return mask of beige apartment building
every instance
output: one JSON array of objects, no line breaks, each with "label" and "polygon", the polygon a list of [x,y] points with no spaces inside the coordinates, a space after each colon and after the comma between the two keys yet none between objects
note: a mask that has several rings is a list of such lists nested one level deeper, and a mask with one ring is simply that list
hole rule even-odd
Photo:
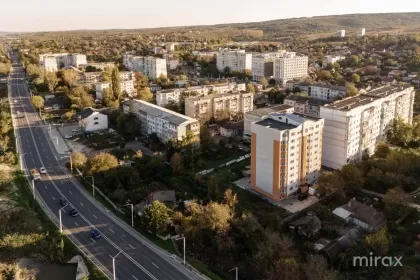
[{"label": "beige apartment building", "polygon": [[203,97],[193,97],[185,99],[185,114],[190,117],[198,119],[205,120],[212,118],[216,118],[220,116],[224,112],[229,112],[233,114],[242,113],[244,114],[249,111],[253,111],[253,93],[241,92],[242,93],[237,93],[215,94],[208,95]]},{"label": "beige apartment building", "polygon": [[327,104],[331,103],[331,101],[321,100],[315,99],[311,97],[296,95],[290,94],[292,95],[287,96],[284,101],[284,104],[291,106],[294,108],[294,112],[305,115],[315,117],[320,117],[320,107]]},{"label": "beige apartment building", "polygon": [[351,97],[320,107],[320,117],[325,119],[323,143],[324,148],[323,151],[322,164],[327,167],[337,169],[348,163],[361,160],[363,153],[373,154],[376,146],[379,142],[386,139],[386,135],[392,124],[394,119],[399,116],[408,123],[412,122],[415,91],[413,87],[405,86],[383,86],[367,92],[362,92],[359,96]]},{"label": "beige apartment building", "polygon": [[322,138],[324,123],[323,119],[310,117],[294,113],[290,114],[272,113],[266,118],[262,120],[251,124],[251,176],[250,181],[252,189],[266,197],[277,202],[297,192],[300,186],[312,183],[318,178],[321,167],[322,145]]}]

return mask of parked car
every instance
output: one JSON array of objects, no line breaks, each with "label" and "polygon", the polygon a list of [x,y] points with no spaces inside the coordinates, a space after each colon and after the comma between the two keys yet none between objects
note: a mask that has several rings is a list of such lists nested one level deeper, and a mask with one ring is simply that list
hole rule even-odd
[{"label": "parked car", "polygon": [[79,132],[82,130],[79,128],[73,128],[72,130],[73,134],[75,132]]},{"label": "parked car", "polygon": [[60,205],[63,207],[68,205],[68,201],[66,199],[62,198],[60,200]]},{"label": "parked car", "polygon": [[45,167],[42,167],[39,169],[41,174],[47,174],[47,171]]},{"label": "parked car", "polygon": [[74,209],[70,210],[69,214],[73,217],[75,217],[79,216],[79,213],[76,209],[72,208]]},{"label": "parked car", "polygon": [[72,135],[68,135],[70,134],[64,136],[66,137],[63,138],[67,139],[71,139],[72,137]]},{"label": "parked car", "polygon": [[309,196],[307,192],[303,193],[302,193],[298,195],[298,200],[301,201],[302,201],[308,198],[308,196]]},{"label": "parked car", "polygon": [[101,238],[101,234],[97,229],[93,229],[91,232],[91,237],[96,240]]}]

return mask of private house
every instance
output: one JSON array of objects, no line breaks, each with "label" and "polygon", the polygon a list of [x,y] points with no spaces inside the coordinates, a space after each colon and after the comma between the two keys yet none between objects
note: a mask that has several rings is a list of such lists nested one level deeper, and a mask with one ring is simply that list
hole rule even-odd
[{"label": "private house", "polygon": [[142,216],[143,211],[147,206],[151,205],[154,201],[158,201],[167,204],[175,204],[176,202],[176,198],[175,191],[171,190],[166,190],[164,191],[157,191],[150,194],[149,195],[145,200],[138,204],[134,206],[135,210],[139,216]]},{"label": "private house", "polygon": [[86,108],[79,113],[77,115],[77,120],[78,118],[80,124],[83,128],[85,132],[89,132],[108,129],[108,116],[90,107]]},{"label": "private house", "polygon": [[368,206],[359,202],[353,198],[346,204],[334,209],[332,213],[346,221],[348,223],[361,227],[364,231],[369,232],[375,232],[381,229],[386,223],[386,219],[384,214],[378,211],[371,206]]},{"label": "private house", "polygon": [[226,123],[222,125],[219,127],[219,131],[220,135],[226,137],[230,137],[241,134],[243,130],[243,125],[244,125],[243,121],[239,121],[241,122],[231,123]]},{"label": "private house", "polygon": [[307,215],[303,217],[296,220],[291,223],[290,222],[289,228],[296,233],[302,236],[305,236],[310,238],[316,235],[317,235],[321,228],[321,223],[320,219],[316,216],[312,215]]}]

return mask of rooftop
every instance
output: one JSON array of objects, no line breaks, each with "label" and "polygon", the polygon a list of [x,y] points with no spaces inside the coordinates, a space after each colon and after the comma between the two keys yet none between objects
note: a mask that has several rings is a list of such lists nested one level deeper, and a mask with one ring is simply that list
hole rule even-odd
[{"label": "rooftop", "polygon": [[266,107],[258,109],[251,111],[245,113],[245,115],[251,115],[261,117],[269,115],[270,113],[277,112],[281,112],[295,108],[294,107],[289,105],[283,104],[279,105],[270,107]]},{"label": "rooftop", "polygon": [[186,98],[184,99],[191,101],[210,100],[208,99],[220,98],[237,95],[248,94],[248,92],[235,92],[231,93],[215,94],[212,94],[205,96],[192,97]]},{"label": "rooftop", "polygon": [[141,111],[150,116],[159,117],[175,125],[187,124],[188,123],[196,122],[197,120],[181,114],[175,112],[159,106],[145,101],[139,100],[131,100],[124,103],[124,105],[129,104],[134,104],[136,110]]},{"label": "rooftop", "polygon": [[332,90],[346,91],[346,87],[344,86],[332,85],[330,84],[316,83],[300,82],[295,85],[302,86],[310,86],[317,87],[328,88]]},{"label": "rooftop", "polygon": [[255,124],[266,127],[266,128],[270,128],[282,131],[283,130],[287,130],[292,129],[297,127],[296,125],[288,124],[269,118],[262,120],[255,123]]},{"label": "rooftop", "polygon": [[290,95],[286,97],[286,100],[290,100],[295,101],[301,103],[306,103],[311,105],[315,105],[322,106],[331,103],[332,101],[323,100],[315,99],[311,97],[296,95]]}]

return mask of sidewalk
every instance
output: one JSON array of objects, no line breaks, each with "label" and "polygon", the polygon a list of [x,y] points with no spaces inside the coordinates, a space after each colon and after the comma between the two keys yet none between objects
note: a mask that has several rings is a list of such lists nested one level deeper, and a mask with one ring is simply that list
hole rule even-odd
[{"label": "sidewalk", "polygon": [[[70,151],[70,150],[62,136],[59,132],[57,127],[51,125],[51,133],[49,133],[49,129],[47,126],[45,132],[47,134],[51,141],[50,143],[54,148],[56,152],[57,153],[61,155],[67,155]],[[58,146],[57,144],[58,142]]]}]

